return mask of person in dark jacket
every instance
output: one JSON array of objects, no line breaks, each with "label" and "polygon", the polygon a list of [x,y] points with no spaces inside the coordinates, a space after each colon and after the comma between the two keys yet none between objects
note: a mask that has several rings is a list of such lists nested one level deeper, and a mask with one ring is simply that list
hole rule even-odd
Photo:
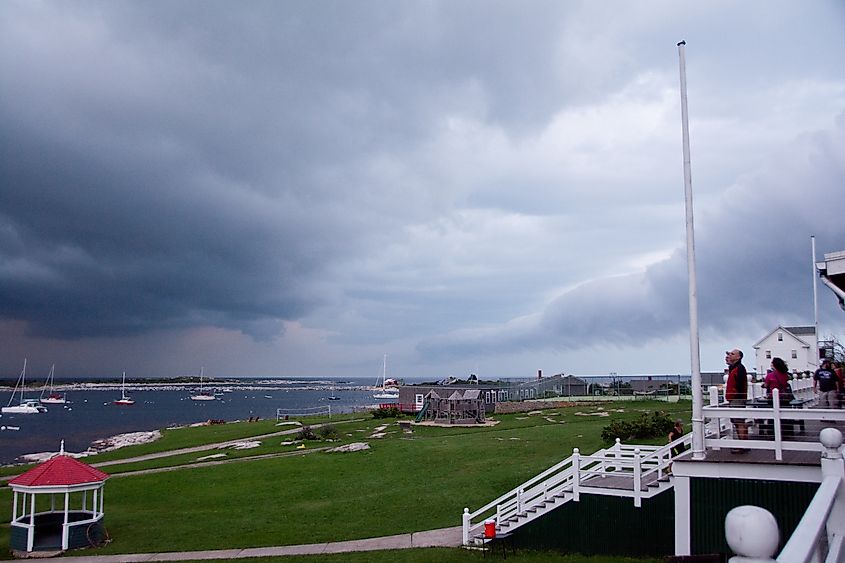
[{"label": "person in dark jacket", "polygon": [[[725,390],[725,398],[732,407],[746,407],[748,378],[746,369],[742,363],[743,355],[742,351],[737,349],[726,352],[726,357],[725,361],[728,366],[728,377]],[[737,439],[742,440],[746,440],[748,436],[748,428],[744,418],[735,418],[731,419]],[[749,450],[743,449],[736,449],[734,453],[746,452]]]}]

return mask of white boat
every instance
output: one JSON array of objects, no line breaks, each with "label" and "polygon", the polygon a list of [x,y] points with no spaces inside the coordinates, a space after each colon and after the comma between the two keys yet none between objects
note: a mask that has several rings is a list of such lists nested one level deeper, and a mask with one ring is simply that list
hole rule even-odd
[{"label": "white boat", "polygon": [[125,389],[125,370],[122,377],[121,398],[117,400],[113,401],[113,404],[121,406],[130,406],[135,404],[134,400],[126,394]]},{"label": "white boat", "polygon": [[399,393],[397,389],[388,387],[386,384],[387,379],[386,376],[386,364],[387,354],[384,354],[383,361],[383,367],[381,376],[377,379],[376,386],[380,391],[374,394],[372,398],[379,399],[395,400],[399,398]]},{"label": "white boat", "polygon": [[216,399],[213,393],[205,392],[203,391],[203,387],[204,367],[201,367],[200,382],[200,392],[196,394],[190,396],[190,399],[194,401],[212,401],[216,400]]},{"label": "white boat", "polygon": [[[3,414],[34,414],[47,412],[47,409],[36,399],[31,399],[27,400],[24,395],[25,389],[26,363],[27,361],[25,358],[23,367],[8,404],[0,410]],[[18,404],[13,405],[17,393],[19,394]]]},{"label": "white boat", "polygon": [[43,404],[63,404],[67,403],[66,396],[54,392],[54,365],[52,365],[40,397],[40,402]]}]

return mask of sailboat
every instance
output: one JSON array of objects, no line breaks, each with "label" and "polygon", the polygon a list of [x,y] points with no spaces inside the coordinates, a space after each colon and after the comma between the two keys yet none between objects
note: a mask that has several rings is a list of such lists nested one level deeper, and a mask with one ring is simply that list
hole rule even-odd
[{"label": "sailboat", "polygon": [[[48,376],[41,394],[40,401],[43,404],[63,404],[67,403],[66,396],[54,392],[54,363],[49,372]],[[48,393],[46,397],[44,393]]]},{"label": "sailboat", "polygon": [[[8,404],[0,410],[3,414],[34,414],[48,411],[37,399],[32,399],[26,400],[24,394],[25,388],[26,365],[27,361],[25,357],[23,368],[20,374]],[[20,391],[20,396],[18,405],[12,405],[19,389]]]},{"label": "sailboat", "polygon": [[382,373],[376,383],[376,387],[382,389],[373,395],[373,398],[378,399],[399,399],[399,392],[394,388],[390,388],[386,387],[386,368],[387,354],[384,354],[383,361],[383,366]]},{"label": "sailboat", "polygon": [[204,367],[201,367],[200,382],[200,393],[189,396],[192,401],[212,401],[216,399],[213,393],[205,392],[203,390],[203,383]]},{"label": "sailboat", "polygon": [[125,370],[122,377],[121,398],[112,402],[113,404],[121,406],[130,406],[135,404],[134,400],[126,394],[125,389]]}]

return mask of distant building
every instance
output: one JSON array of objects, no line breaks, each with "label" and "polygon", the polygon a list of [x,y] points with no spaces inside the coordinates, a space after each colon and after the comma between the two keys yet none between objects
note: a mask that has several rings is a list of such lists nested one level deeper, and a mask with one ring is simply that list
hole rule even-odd
[{"label": "distant building", "polygon": [[770,366],[772,358],[779,357],[787,363],[791,371],[815,371],[818,366],[818,351],[815,327],[811,326],[800,326],[790,327],[778,326],[759,341],[753,347],[756,354],[757,373],[762,376]]},{"label": "distant building", "polygon": [[478,384],[462,384],[450,383],[448,384],[430,384],[404,385],[399,388],[399,408],[404,412],[416,412],[421,410],[426,401],[426,397],[433,391],[441,398],[448,398],[456,391],[460,391],[462,395],[466,391],[472,390],[480,392],[478,399],[482,402],[485,412],[494,412],[496,402],[512,400],[511,394],[508,388],[502,385]]}]

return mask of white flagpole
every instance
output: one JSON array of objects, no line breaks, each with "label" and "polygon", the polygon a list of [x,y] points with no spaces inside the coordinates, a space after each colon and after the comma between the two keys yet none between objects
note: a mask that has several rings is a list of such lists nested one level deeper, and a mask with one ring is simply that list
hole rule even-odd
[{"label": "white flagpole", "polygon": [[694,233],[689,137],[685,57],[685,40],[677,44],[679,50],[683,151],[684,180],[685,194],[687,255],[689,296],[690,342],[692,406],[692,455],[693,459],[705,459],[704,438],[703,401],[701,386],[700,353],[698,323],[697,290]]}]

